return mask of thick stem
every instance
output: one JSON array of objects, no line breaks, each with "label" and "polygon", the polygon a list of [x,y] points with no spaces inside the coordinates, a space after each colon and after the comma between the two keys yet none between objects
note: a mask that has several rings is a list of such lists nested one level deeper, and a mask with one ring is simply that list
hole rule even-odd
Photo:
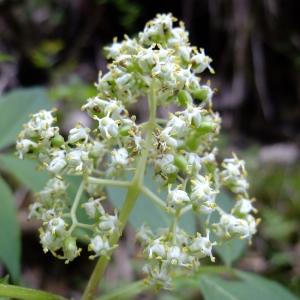
[{"label": "thick stem", "polygon": [[[119,231],[115,231],[109,240],[109,245],[115,245],[118,241],[125,226],[127,222],[128,217],[131,212],[137,198],[138,198],[140,191],[139,187],[132,185],[128,190],[127,195],[119,216],[120,226]],[[110,259],[110,255],[105,256],[101,256],[97,263],[95,268],[93,271],[83,295],[82,300],[92,300],[97,292],[98,285],[102,278],[105,270]]]},{"label": "thick stem", "polygon": [[34,300],[67,300],[67,299],[58,295],[57,295],[42,291],[28,288],[21,287],[12,285],[0,284],[0,296],[3,297],[7,297],[13,299]]},{"label": "thick stem", "polygon": [[[149,111],[149,119],[147,123],[146,132],[146,136],[145,145],[142,151],[141,156],[137,165],[136,171],[134,176],[128,187],[127,195],[123,205],[120,212],[119,219],[120,225],[119,230],[114,232],[109,240],[109,244],[112,246],[117,244],[122,234],[128,220],[130,214],[141,191],[143,184],[144,177],[149,151],[152,145],[152,137],[153,133],[156,123],[156,102],[154,85],[153,85],[148,99]],[[99,284],[102,278],[109,261],[111,257],[111,252],[109,255],[100,257],[90,278],[87,286],[82,297],[82,300],[92,300],[96,293]]]}]

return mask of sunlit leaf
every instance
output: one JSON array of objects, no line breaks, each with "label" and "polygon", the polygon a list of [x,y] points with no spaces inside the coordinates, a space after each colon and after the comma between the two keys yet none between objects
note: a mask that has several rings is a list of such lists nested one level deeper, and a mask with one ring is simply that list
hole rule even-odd
[{"label": "sunlit leaf", "polygon": [[15,282],[19,280],[20,274],[20,229],[17,220],[15,201],[15,199],[9,187],[4,180],[0,176],[0,202],[1,206],[0,211],[0,258],[7,268],[10,273],[12,278]]},{"label": "sunlit leaf", "polygon": [[0,148],[8,146],[15,143],[16,137],[21,130],[22,126],[29,118],[29,114],[34,113],[42,109],[48,109],[50,105],[45,89],[36,87],[36,88],[17,89],[4,95],[0,96]]},{"label": "sunlit leaf", "polygon": [[297,300],[297,297],[290,293],[289,291],[279,284],[273,281],[271,281],[260,276],[249,273],[243,272],[236,272],[238,278],[230,279],[224,279],[219,276],[213,275],[202,275],[200,278],[200,287],[205,299],[206,300],[254,300],[264,300],[268,299],[277,300]]}]

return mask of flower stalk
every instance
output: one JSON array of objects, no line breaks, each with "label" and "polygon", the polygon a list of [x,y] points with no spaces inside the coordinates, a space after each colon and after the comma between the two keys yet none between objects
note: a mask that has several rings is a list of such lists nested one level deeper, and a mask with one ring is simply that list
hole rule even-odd
[{"label": "flower stalk", "polygon": [[[137,238],[141,244],[146,261],[143,271],[146,276],[145,282],[156,289],[172,287],[172,280],[177,274],[199,270],[202,258],[208,257],[214,262],[214,247],[230,239],[238,238],[251,240],[256,231],[257,221],[254,215],[256,211],[249,196],[249,187],[244,161],[238,159],[234,154],[220,163],[216,156],[218,151],[214,144],[219,135],[221,119],[213,110],[212,99],[214,92],[209,83],[202,83],[199,74],[208,69],[213,75],[212,60],[203,50],[190,45],[188,34],[182,22],[176,23],[176,19],[170,14],[158,14],[154,19],[147,23],[143,31],[131,39],[127,35],[121,43],[115,40],[111,46],[105,48],[110,63],[106,74],[99,73],[97,96],[88,99],[82,108],[96,123],[96,128],[89,128],[79,123],[70,130],[66,139],[62,136],[56,122],[55,112],[43,110],[32,115],[29,121],[23,128],[17,139],[17,150],[20,158],[29,157],[36,159],[41,167],[47,170],[52,176],[30,207],[29,217],[41,220],[40,238],[44,252],[49,252],[68,263],[80,255],[74,228],[80,227],[88,241],[88,249],[91,253],[90,258],[98,260],[83,295],[83,300],[91,300],[96,296],[97,289],[138,198],[141,192],[169,217],[163,228],[150,227],[145,224],[137,229]],[[107,212],[103,203],[107,198],[106,187],[120,187],[128,190],[121,210],[115,209],[113,214]],[[188,233],[182,226],[181,217],[188,214],[190,218],[202,216],[206,219],[202,232]],[[138,124],[136,116],[130,114],[130,107],[147,96],[149,116],[146,122]],[[71,209],[68,190],[68,175],[83,177]],[[224,211],[218,197],[223,188],[231,192],[234,203],[230,210]],[[152,173],[157,190],[152,189],[144,179],[147,167]],[[157,109],[163,107],[172,111],[177,107],[177,111],[163,118],[157,114]],[[80,208],[90,221],[86,222],[80,220]],[[157,196],[159,189],[166,194],[165,199]],[[87,200],[81,201],[83,195],[88,196]],[[129,175],[131,181],[124,180]],[[211,218],[213,212],[217,218]]]},{"label": "flower stalk", "polygon": [[[146,132],[146,139],[145,146],[142,152],[140,160],[134,176],[128,187],[127,194],[123,205],[120,211],[119,220],[120,224],[117,232],[116,230],[108,241],[111,246],[117,244],[121,236],[126,225],[131,212],[142,190],[147,159],[149,152],[151,148],[152,138],[153,132],[156,125],[155,119],[156,117],[156,110],[157,108],[155,94],[155,86],[153,85],[148,99],[149,113],[149,119],[147,123]],[[82,300],[92,300],[96,294],[98,286],[101,281],[107,266],[109,262],[111,257],[111,252],[108,255],[100,257],[96,265],[87,285],[82,297]]]}]

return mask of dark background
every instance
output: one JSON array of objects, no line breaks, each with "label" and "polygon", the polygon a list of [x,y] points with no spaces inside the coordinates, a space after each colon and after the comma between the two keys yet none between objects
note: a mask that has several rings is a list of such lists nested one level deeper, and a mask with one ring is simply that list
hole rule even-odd
[{"label": "dark background", "polygon": [[[116,36],[121,40],[125,33],[131,36],[143,29],[145,23],[159,13],[171,13],[185,23],[190,35],[191,44],[204,48],[207,54],[212,57],[216,75],[204,74],[202,81],[211,80],[211,84],[217,91],[213,101],[215,108],[222,116],[223,130],[220,145],[220,153],[226,155],[234,148],[248,162],[249,176],[262,220],[259,232],[246,256],[239,263],[239,267],[256,272],[280,281],[300,296],[300,178],[299,155],[300,103],[300,0],[184,0],[180,1],[164,0],[141,1],[125,0],[6,0],[0,0],[0,95],[19,87],[45,86],[54,102],[58,100],[64,109],[63,114],[68,118],[67,108],[79,108],[86,98],[96,93],[93,84],[97,79],[99,69],[105,71],[106,63],[101,50]],[[92,264],[85,264],[86,256],[67,267],[42,253],[35,229],[24,225],[23,232],[23,280],[32,286],[55,290],[68,295],[68,290],[76,290],[81,276],[88,277]],[[115,272],[125,278],[133,275],[123,263]],[[128,248],[125,239],[124,246],[114,258],[124,263],[122,249]],[[107,275],[114,279],[118,278],[112,271]],[[129,240],[132,234],[129,229],[126,236]]]},{"label": "dark background", "polygon": [[[215,98],[215,106],[224,116],[224,126],[235,133],[240,133],[264,143],[272,143],[280,141],[299,141],[298,131],[300,118],[299,94],[300,42],[299,1],[261,0],[257,1],[243,0],[225,0],[143,1],[121,0],[57,0],[39,1],[1,0],[0,5],[0,51],[11,55],[16,59],[12,75],[2,66],[1,71],[1,91],[8,90],[16,86],[47,85],[53,84],[53,74],[64,68],[69,72],[77,72],[84,82],[91,83],[96,80],[96,71],[103,68],[104,64],[100,49],[116,36],[122,38],[124,33],[131,35],[142,29],[146,21],[154,17],[156,13],[171,12],[178,18],[184,21],[189,32],[192,44],[205,48],[206,52],[214,59],[213,66],[217,74],[213,79],[213,84],[219,91]],[[47,42],[57,44],[55,49],[47,49]],[[77,63],[72,71],[67,67],[70,61]]]}]

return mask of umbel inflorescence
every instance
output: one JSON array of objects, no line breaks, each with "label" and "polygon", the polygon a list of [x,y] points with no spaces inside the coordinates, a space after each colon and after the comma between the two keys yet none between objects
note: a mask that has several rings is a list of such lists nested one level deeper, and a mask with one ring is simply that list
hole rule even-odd
[{"label": "umbel inflorescence", "polygon": [[[150,284],[167,288],[171,286],[171,276],[181,271],[198,269],[201,259],[208,257],[214,262],[213,250],[214,246],[232,238],[251,239],[256,230],[255,210],[248,194],[248,185],[244,163],[235,156],[218,163],[216,159],[217,150],[213,145],[219,134],[220,116],[212,110],[213,91],[208,84],[200,83],[199,74],[207,69],[212,73],[211,60],[202,49],[191,46],[183,24],[175,25],[175,18],[170,14],[162,14],[147,23],[143,31],[134,38],[125,37],[121,43],[115,40],[111,46],[106,48],[107,58],[111,60],[106,74],[100,73],[97,85],[99,95],[86,101],[82,108],[95,121],[96,127],[91,129],[78,123],[64,139],[56,125],[55,111],[41,111],[33,115],[21,132],[17,141],[17,150],[20,158],[27,156],[34,157],[52,176],[42,191],[36,194],[35,201],[30,207],[29,216],[41,220],[40,239],[45,252],[49,251],[54,255],[69,262],[80,254],[75,231],[78,227],[86,232],[91,257],[110,256],[118,241],[135,201],[142,192],[173,218],[170,226],[153,231],[145,223],[137,234],[147,262],[144,269]],[[109,186],[118,186],[129,190],[122,209],[109,214],[102,205],[106,198],[105,188]],[[189,211],[207,218],[203,231],[191,235],[178,225],[181,217]],[[147,122],[138,123],[135,116],[129,114],[128,107],[138,102],[143,98],[148,98],[149,117]],[[223,212],[216,198],[222,188],[230,189],[236,200],[230,213]],[[66,179],[67,174],[81,176],[82,180],[74,201],[67,198],[68,185]],[[167,196],[164,200],[146,186],[144,175],[149,169],[153,170],[158,190],[167,189]],[[178,111],[163,119],[157,117],[157,107],[178,106]],[[79,221],[76,214],[82,208],[90,222],[84,223]],[[219,216],[219,220],[213,223],[208,220],[213,212]],[[89,196],[82,204],[82,195]],[[132,173],[130,182],[125,179]]]}]

